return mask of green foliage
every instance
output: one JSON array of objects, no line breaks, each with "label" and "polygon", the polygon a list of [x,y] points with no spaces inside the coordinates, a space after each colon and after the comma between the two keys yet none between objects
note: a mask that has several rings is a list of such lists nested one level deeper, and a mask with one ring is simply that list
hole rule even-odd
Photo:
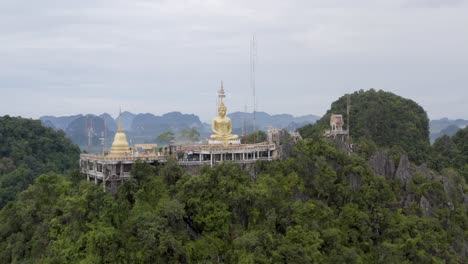
[{"label": "green foliage", "polygon": [[14,200],[17,193],[25,189],[34,182],[35,178],[44,173],[51,172],[63,173],[71,169],[77,169],[79,154],[79,149],[68,140],[62,131],[57,132],[42,126],[40,121],[27,119],[5,116],[0,118],[0,208],[4,206],[8,201]]},{"label": "green foliage", "polygon": [[460,130],[452,137],[447,136],[443,136],[437,139],[434,143],[432,147],[431,157],[430,162],[430,166],[436,170],[440,172],[447,168],[452,168],[457,170],[464,178],[466,183],[468,183],[468,127]]},{"label": "green foliage", "polygon": [[267,134],[263,131],[259,130],[247,135],[246,135],[241,138],[241,142],[244,144],[252,144],[254,143],[263,142],[267,140]]},{"label": "green foliage", "polygon": [[[463,181],[459,173],[452,169],[443,170],[444,179],[431,179],[421,174],[413,176],[406,189],[402,189],[399,180],[388,179],[375,175],[363,157],[338,150],[330,141],[319,137],[302,141],[296,145],[290,159],[259,164],[255,178],[237,164],[222,163],[213,168],[205,166],[197,177],[189,175],[173,160],[156,167],[140,162],[135,163],[131,172],[133,177],[121,184],[115,197],[88,182],[51,173],[40,176],[35,183],[19,194],[16,201],[8,203],[0,212],[0,259],[2,263],[320,263],[462,263],[468,237],[468,216],[463,193],[459,191]],[[12,162],[3,160],[0,169],[10,171]],[[423,198],[429,202],[430,210],[420,205]]]},{"label": "green foliage", "polygon": [[174,133],[170,131],[165,131],[167,132],[162,133],[156,137],[155,141],[161,144],[168,144],[175,139],[175,135]]},{"label": "green foliage", "polygon": [[432,147],[433,155],[432,159],[432,164],[431,164],[433,168],[439,171],[443,169],[443,168],[447,168],[453,166],[455,162],[455,158],[460,154],[455,144],[452,139],[448,136],[444,135],[435,141]]},{"label": "green foliage", "polygon": [[195,142],[200,140],[200,133],[194,128],[190,128],[192,129],[183,129],[180,134],[179,137],[180,140],[186,140],[190,141]]}]

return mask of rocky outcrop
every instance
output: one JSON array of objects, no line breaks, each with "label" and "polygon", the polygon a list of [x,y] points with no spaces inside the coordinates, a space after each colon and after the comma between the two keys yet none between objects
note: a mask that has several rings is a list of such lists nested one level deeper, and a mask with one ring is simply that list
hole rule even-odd
[{"label": "rocky outcrop", "polygon": [[448,177],[443,177],[443,181],[442,179],[444,191],[447,195],[448,194],[450,193],[450,182]]},{"label": "rocky outcrop", "polygon": [[405,195],[407,196],[403,198],[400,202],[400,206],[404,207],[408,207],[409,206],[414,202],[416,201],[416,195],[414,194],[407,194],[409,195]]},{"label": "rocky outcrop", "polygon": [[423,195],[424,196],[421,196],[419,204],[420,210],[421,208],[422,215],[426,217],[430,215],[432,210],[431,209],[431,205],[428,199]]},{"label": "rocky outcrop", "polygon": [[349,183],[352,189],[355,190],[359,189],[361,185],[361,176],[359,174],[351,173],[348,175],[349,179]]},{"label": "rocky outcrop", "polygon": [[[388,180],[397,179],[401,181],[401,186],[404,191],[399,201],[400,206],[405,208],[418,204],[423,216],[428,216],[435,208],[444,207],[454,211],[456,207],[461,205],[468,208],[468,194],[465,193],[463,186],[463,177],[453,170],[446,170],[442,175],[432,171],[425,163],[417,167],[410,163],[407,155],[401,155],[398,165],[396,168],[392,158],[386,151],[377,151],[371,157],[368,162],[374,173],[383,176]],[[440,183],[445,195],[441,195],[441,193],[434,188],[440,188],[440,185],[431,186],[431,191],[426,192],[421,196],[409,188],[411,182],[412,182],[415,175],[422,176],[426,179],[435,183]],[[349,183],[353,190],[358,190],[360,183],[360,179],[355,175],[349,174]],[[417,181],[421,181],[420,177]]]},{"label": "rocky outcrop", "polygon": [[443,188],[446,195],[449,200],[456,204],[467,204],[467,194],[464,193],[463,182],[464,180],[461,175],[460,175],[454,171],[448,171],[444,173],[444,177],[442,178]]},{"label": "rocky outcrop", "polygon": [[427,164],[423,163],[423,164],[418,167],[417,167],[415,172],[416,174],[420,174],[425,176],[425,178],[433,180],[434,179],[436,179],[437,175],[427,167]]},{"label": "rocky outcrop", "polygon": [[402,181],[402,185],[405,189],[406,190],[407,188],[412,175],[411,170],[410,163],[407,156],[406,155],[402,155],[400,159],[397,171],[396,170],[395,177],[396,179],[400,179]]},{"label": "rocky outcrop", "polygon": [[375,173],[379,175],[383,176],[387,179],[390,179],[394,177],[395,173],[395,165],[393,160],[388,154],[388,153],[382,151],[378,151],[373,154],[369,160],[369,164]]}]

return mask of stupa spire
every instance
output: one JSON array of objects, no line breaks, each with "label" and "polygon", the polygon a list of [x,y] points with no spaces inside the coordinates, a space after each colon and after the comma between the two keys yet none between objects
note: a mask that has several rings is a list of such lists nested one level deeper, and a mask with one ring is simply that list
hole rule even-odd
[{"label": "stupa spire", "polygon": [[219,91],[218,92],[218,97],[220,101],[220,103],[223,102],[223,101],[225,97],[225,93],[223,85],[223,81],[221,81],[221,87]]},{"label": "stupa spire", "polygon": [[122,132],[123,131],[122,126],[122,112],[120,107],[119,110],[119,115],[118,128],[118,132]]}]

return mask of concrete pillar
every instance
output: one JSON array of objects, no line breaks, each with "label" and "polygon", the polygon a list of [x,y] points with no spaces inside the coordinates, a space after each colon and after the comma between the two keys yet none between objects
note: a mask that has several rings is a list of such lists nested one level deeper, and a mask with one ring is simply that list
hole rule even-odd
[{"label": "concrete pillar", "polygon": [[210,155],[210,166],[213,167],[213,154],[212,153],[208,154]]},{"label": "concrete pillar", "polygon": [[232,153],[232,158],[233,162],[235,159],[235,155],[236,154]]},{"label": "concrete pillar", "polygon": [[270,150],[267,150],[268,156],[268,160],[270,160]]},{"label": "concrete pillar", "polygon": [[124,175],[123,174],[123,163],[121,163],[120,166],[120,177],[122,177],[122,179]]},{"label": "concrete pillar", "polygon": [[242,155],[242,160],[245,160],[245,152],[243,152]]}]

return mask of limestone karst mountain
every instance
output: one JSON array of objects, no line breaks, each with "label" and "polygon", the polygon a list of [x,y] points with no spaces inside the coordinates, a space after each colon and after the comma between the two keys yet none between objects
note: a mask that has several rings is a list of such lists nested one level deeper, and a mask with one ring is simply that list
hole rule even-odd
[{"label": "limestone karst mountain", "polygon": [[456,120],[445,118],[441,118],[443,119],[431,120],[430,123],[430,136],[431,142],[433,142],[438,138],[445,135],[449,136],[453,136],[457,131],[467,126],[468,126],[468,120],[460,119],[454,119]]},{"label": "limestone karst mountain", "polygon": [[[351,136],[355,142],[359,142],[361,139],[375,143],[378,147],[398,147],[404,149],[407,153],[411,161],[417,162],[421,162],[427,158],[430,145],[429,136],[429,122],[426,111],[419,104],[412,100],[397,95],[390,92],[371,89],[366,91],[362,90],[352,93],[349,97],[351,103],[350,114],[350,132]],[[331,114],[342,114],[344,119],[347,121],[347,106],[348,96],[344,95],[332,103],[330,108],[327,112],[317,123],[318,126],[329,127],[330,119]],[[301,133],[307,134],[307,127]],[[344,129],[346,129],[347,122],[345,122]]]},{"label": "limestone karst mountain", "polygon": [[58,130],[63,130],[65,131],[69,124],[76,119],[84,115],[80,114],[77,114],[79,115],[63,116],[58,116],[60,117],[52,116],[44,116],[40,117],[40,120],[44,123],[45,121],[49,121],[52,125],[53,123],[54,128]]},{"label": "limestone karst mountain", "polygon": [[[316,122],[320,117],[313,115],[308,115],[300,116],[296,117],[290,114],[275,114],[271,115],[265,112],[256,112],[256,128],[260,130],[266,131],[270,127],[280,128],[284,128],[290,131],[294,131],[300,127],[308,124],[312,124]],[[244,120],[246,125],[246,129],[248,133],[253,131],[253,113],[235,112],[227,115],[232,119],[233,125],[233,131],[238,134],[242,134],[244,124]]]},{"label": "limestone karst mountain", "polygon": [[[198,116],[193,114],[185,114],[178,112],[170,112],[159,116],[151,113],[142,113],[136,114],[126,111],[122,112],[122,120],[123,128],[126,132],[130,142],[137,143],[153,142],[158,135],[167,131],[170,131],[176,134],[181,132],[185,129],[196,129],[200,134],[200,138],[206,138],[211,132],[211,124],[202,122]],[[72,141],[83,149],[87,146],[87,139],[88,135],[87,126],[87,119],[91,118],[93,121],[92,139],[93,145],[99,145],[102,132],[105,131],[106,138],[112,138],[117,128],[117,119],[106,112],[98,116],[94,115],[85,115],[81,114],[77,115],[60,117],[48,116],[41,117],[42,125],[58,130],[63,130]],[[257,129],[266,131],[269,127],[284,128],[288,130],[293,131],[302,126],[313,123],[319,118],[314,115],[308,115],[296,117],[289,114],[281,114],[273,115],[263,112],[256,113]],[[244,119],[246,126],[246,132],[252,132],[253,114],[251,113],[234,112],[228,115],[233,121],[233,133],[241,135],[243,131]],[[110,144],[110,140],[108,140],[106,145]],[[105,124],[105,129],[103,130],[103,124]]]}]

